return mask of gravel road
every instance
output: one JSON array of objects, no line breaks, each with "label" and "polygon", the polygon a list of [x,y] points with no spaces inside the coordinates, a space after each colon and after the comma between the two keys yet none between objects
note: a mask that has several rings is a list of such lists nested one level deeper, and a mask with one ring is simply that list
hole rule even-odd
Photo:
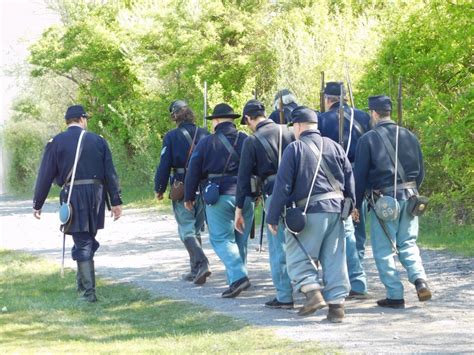
[{"label": "gravel road", "polygon": [[[260,327],[269,327],[280,336],[298,340],[315,340],[324,345],[339,347],[350,353],[474,353],[474,260],[432,250],[422,250],[422,256],[433,294],[433,301],[418,303],[414,287],[406,281],[406,274],[398,263],[404,279],[407,307],[403,310],[382,309],[376,306],[375,300],[385,297],[369,248],[365,266],[368,275],[370,298],[362,301],[350,301],[346,303],[346,317],[344,323],[336,325],[325,321],[326,308],[309,317],[303,318],[297,316],[295,310],[271,310],[263,307],[263,303],[273,297],[273,290],[269,272],[268,253],[255,251],[258,241],[253,239],[249,245],[249,276],[253,286],[235,299],[222,299],[220,295],[226,287],[223,267],[211,248],[206,234],[203,240],[205,251],[210,260],[213,274],[203,288],[180,280],[180,275],[188,270],[187,253],[176,234],[176,224],[173,216],[160,214],[154,209],[124,210],[124,216],[116,222],[106,220],[106,229],[99,232],[98,237],[101,247],[96,255],[96,269],[100,276],[122,282],[130,283],[145,288],[154,294],[187,301],[202,305]],[[19,201],[0,195],[0,223],[1,227],[0,248],[21,250],[45,257],[60,264],[62,238],[58,230],[57,205],[46,203],[40,222],[32,217],[30,201]],[[72,268],[76,265],[70,258],[71,238],[67,242],[66,266]],[[301,296],[297,295],[297,302],[301,304]]]}]

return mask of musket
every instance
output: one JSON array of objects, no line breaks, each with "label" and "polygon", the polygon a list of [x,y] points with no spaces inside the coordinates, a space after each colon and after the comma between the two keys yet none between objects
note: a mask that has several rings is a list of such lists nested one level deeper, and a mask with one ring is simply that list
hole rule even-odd
[{"label": "musket", "polygon": [[204,121],[203,119],[204,124],[204,128],[208,129],[207,128],[207,94],[207,81],[204,81]]},{"label": "musket", "polygon": [[325,112],[325,101],[324,94],[325,84],[324,71],[321,71],[321,81],[320,98],[320,111],[321,113]]},{"label": "musket", "polygon": [[263,237],[264,233],[265,215],[265,209],[262,201],[262,216],[260,230],[259,246],[258,250],[260,254],[261,253],[263,249]]},{"label": "musket", "polygon": [[280,92],[279,101],[279,116],[280,124],[284,124],[285,122],[284,113],[283,102],[282,95]]},{"label": "musket", "polygon": [[398,121],[398,125],[401,126],[402,124],[402,81],[401,77],[399,78],[398,89],[397,105]]},{"label": "musket", "polygon": [[339,115],[339,139],[338,141],[340,145],[344,148],[344,101],[343,84],[341,84],[340,87],[340,96]]},{"label": "musket", "polygon": [[350,103],[352,108],[355,108],[354,99],[353,95],[352,88],[349,71],[347,63],[346,64],[345,68],[346,70],[346,80],[348,88],[349,93]]}]

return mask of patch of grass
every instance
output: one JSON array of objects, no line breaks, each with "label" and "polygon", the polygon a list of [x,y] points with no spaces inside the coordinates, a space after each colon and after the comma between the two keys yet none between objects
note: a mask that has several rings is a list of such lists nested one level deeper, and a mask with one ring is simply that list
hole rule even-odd
[{"label": "patch of grass", "polygon": [[75,273],[71,270],[66,270],[64,279],[59,278],[57,267],[44,260],[22,253],[0,250],[0,308],[7,307],[0,314],[0,347],[3,353],[137,353],[310,353],[323,352],[315,342],[294,342],[278,338],[269,330],[249,326],[243,322],[216,313],[205,308],[170,299],[153,297],[144,290],[121,284],[112,284],[98,279],[98,303],[90,304],[82,301],[75,291]]},{"label": "patch of grass", "polygon": [[436,219],[430,216],[420,217],[420,230],[418,242],[421,246],[430,248],[443,249],[459,254],[470,257],[474,256],[474,228],[472,224],[460,225],[441,219]]}]

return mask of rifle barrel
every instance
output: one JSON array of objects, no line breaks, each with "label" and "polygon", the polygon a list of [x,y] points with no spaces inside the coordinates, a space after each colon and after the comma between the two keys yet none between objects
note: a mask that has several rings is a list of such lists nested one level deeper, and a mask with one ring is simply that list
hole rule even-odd
[{"label": "rifle barrel", "polygon": [[343,84],[341,84],[340,87],[340,96],[339,115],[339,143],[344,149],[344,99],[343,88]]},{"label": "rifle barrel", "polygon": [[207,94],[207,81],[204,81],[204,121],[203,119],[204,124],[204,128],[207,128]]},{"label": "rifle barrel", "polygon": [[401,126],[402,124],[402,81],[401,77],[399,78],[398,91],[397,105],[398,115],[398,125]]},{"label": "rifle barrel", "polygon": [[355,108],[353,93],[352,88],[349,71],[347,63],[346,64],[346,79],[348,87],[349,95],[351,106],[353,108]]},{"label": "rifle barrel", "polygon": [[324,71],[321,71],[321,80],[320,99],[320,112],[323,113],[325,112],[325,105],[324,96],[325,80],[325,76]]}]

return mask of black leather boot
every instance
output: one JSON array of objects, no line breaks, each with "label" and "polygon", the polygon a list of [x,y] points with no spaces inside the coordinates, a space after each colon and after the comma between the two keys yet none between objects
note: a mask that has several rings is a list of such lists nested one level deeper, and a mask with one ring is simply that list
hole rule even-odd
[{"label": "black leather boot", "polygon": [[195,269],[195,276],[193,282],[200,285],[205,283],[207,278],[211,275],[211,271],[209,267],[209,262],[199,242],[198,238],[187,238],[185,241],[188,249],[188,246],[192,252],[194,256],[194,263],[192,269]]},{"label": "black leather boot", "polygon": [[85,291],[85,287],[83,286],[79,270],[79,262],[77,262],[77,266],[76,281],[76,292],[83,292]]},{"label": "black leather boot", "polygon": [[97,300],[95,292],[95,275],[94,264],[93,260],[87,260],[89,261],[78,262],[78,269],[82,283],[85,289],[83,296],[84,299],[89,302],[96,302]]},{"label": "black leather boot", "polygon": [[181,275],[182,279],[186,281],[192,282],[194,279],[196,275],[199,266],[196,262],[196,258],[194,249],[194,245],[192,241],[193,238],[187,238],[183,242],[189,255],[190,261],[190,271],[187,273]]},{"label": "black leather boot", "polygon": [[344,304],[329,304],[329,310],[327,316],[327,318],[330,322],[335,323],[341,323],[344,317]]}]

